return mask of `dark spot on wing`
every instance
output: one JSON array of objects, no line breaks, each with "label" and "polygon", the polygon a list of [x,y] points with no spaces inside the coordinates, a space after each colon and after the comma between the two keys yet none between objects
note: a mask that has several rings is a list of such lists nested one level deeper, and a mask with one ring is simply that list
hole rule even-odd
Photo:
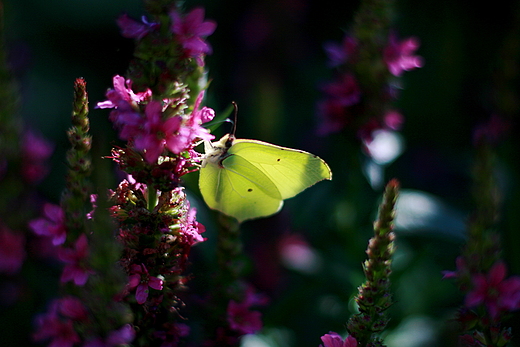
[{"label": "dark spot on wing", "polygon": [[254,190],[251,188],[250,188],[246,191],[251,192]]},{"label": "dark spot on wing", "polygon": [[282,159],[278,158],[277,161],[278,162]]}]

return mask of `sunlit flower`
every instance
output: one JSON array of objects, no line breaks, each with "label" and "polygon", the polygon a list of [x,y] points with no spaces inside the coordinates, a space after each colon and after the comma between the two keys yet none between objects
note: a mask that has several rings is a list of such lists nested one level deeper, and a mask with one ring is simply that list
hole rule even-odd
[{"label": "sunlit flower", "polygon": [[60,281],[64,283],[72,280],[77,286],[83,286],[87,281],[89,276],[95,272],[88,267],[87,259],[89,252],[88,241],[86,235],[82,234],[77,240],[73,249],[65,248],[59,249],[59,257],[66,265],[63,270]]},{"label": "sunlit flower", "polygon": [[472,279],[474,287],[467,295],[465,299],[465,305],[468,307],[474,307],[482,304],[486,306],[491,317],[495,319],[502,312],[515,310],[520,308],[520,277],[514,275],[506,280],[506,274],[507,270],[504,262],[500,261],[492,266],[487,275],[481,274],[475,274]]},{"label": "sunlit flower", "polygon": [[51,237],[53,245],[60,245],[64,243],[66,239],[66,235],[65,216],[64,212],[60,206],[46,203],[43,208],[43,212],[44,216],[40,218],[33,220],[29,222],[29,226],[35,234]]},{"label": "sunlit flower", "polygon": [[199,66],[204,66],[203,55],[211,53],[211,48],[209,44],[204,41],[204,38],[212,34],[216,27],[216,23],[213,21],[204,21],[204,8],[195,8],[189,13],[181,18],[181,14],[175,9],[170,12],[170,17],[172,21],[171,30],[176,36],[177,39],[184,49],[186,55],[196,59]]},{"label": "sunlit flower", "polygon": [[329,332],[329,333],[322,336],[321,339],[323,343],[324,344],[319,346],[322,347],[357,347],[357,342],[355,338],[351,336],[348,336],[344,341],[343,339],[340,335],[334,332]]},{"label": "sunlit flower", "polygon": [[146,105],[145,111],[146,119],[142,125],[141,131],[135,134],[135,148],[144,152],[144,158],[150,163],[156,162],[164,149],[166,147],[172,151],[177,150],[178,133],[182,120],[181,116],[172,117],[164,121],[162,119],[162,106],[160,101],[152,101]]},{"label": "sunlit flower", "polygon": [[14,232],[9,229],[0,223],[0,273],[14,274],[20,270],[26,255],[25,248],[25,238],[23,234]]},{"label": "sunlit flower", "polygon": [[147,269],[145,265],[141,265],[133,264],[131,267],[131,271],[132,273],[129,277],[129,281],[128,286],[130,290],[136,288],[136,293],[135,295],[137,303],[141,304],[145,303],[148,297],[149,291],[148,287],[158,290],[162,290],[163,286],[163,280],[153,276],[150,276]]},{"label": "sunlit flower", "polygon": [[417,38],[412,37],[399,42],[393,33],[389,37],[388,44],[383,53],[383,58],[390,72],[395,76],[401,76],[404,71],[409,71],[423,66],[423,61],[422,57],[413,55],[419,47],[419,42]]}]

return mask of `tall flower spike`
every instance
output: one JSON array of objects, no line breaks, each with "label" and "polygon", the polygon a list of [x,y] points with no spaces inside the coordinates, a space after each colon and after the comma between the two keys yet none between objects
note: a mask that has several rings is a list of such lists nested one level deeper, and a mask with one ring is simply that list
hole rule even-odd
[{"label": "tall flower spike", "polygon": [[367,251],[368,258],[363,265],[366,281],[359,289],[359,294],[355,297],[360,312],[352,316],[348,322],[347,329],[352,336],[356,339],[360,346],[365,346],[369,343],[382,343],[376,335],[385,329],[388,321],[384,311],[392,305],[390,289],[391,260],[394,250],[394,243],[395,235],[392,231],[395,211],[394,209],[398,194],[399,184],[397,180],[393,179],[387,184],[379,210],[378,218],[374,224],[374,237],[370,239]]}]

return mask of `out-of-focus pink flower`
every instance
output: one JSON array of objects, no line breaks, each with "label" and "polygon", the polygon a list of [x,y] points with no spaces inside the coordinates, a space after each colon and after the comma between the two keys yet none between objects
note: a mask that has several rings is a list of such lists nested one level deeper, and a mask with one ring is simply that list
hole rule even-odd
[{"label": "out-of-focus pink flower", "polygon": [[58,299],[58,304],[60,313],[66,317],[70,318],[75,321],[81,321],[87,319],[88,312],[82,301],[76,297],[72,296],[68,296]]},{"label": "out-of-focus pink flower", "polygon": [[245,293],[244,301],[239,302],[232,300],[229,302],[227,310],[227,320],[231,328],[241,334],[252,334],[260,330],[262,327],[261,313],[257,311],[252,311],[249,309],[253,306],[265,305],[267,302],[267,297],[254,293],[253,287],[248,287]]},{"label": "out-of-focus pink flower", "polygon": [[40,218],[33,220],[29,222],[29,226],[35,234],[50,237],[54,245],[60,245],[64,243],[66,239],[66,235],[65,216],[64,212],[60,206],[49,203],[46,203],[43,208],[43,212],[44,216]]},{"label": "out-of-focus pink flower", "polygon": [[116,21],[121,30],[121,36],[128,38],[133,38],[139,40],[150,32],[158,28],[160,23],[148,22],[145,16],[143,16],[141,22],[135,20],[131,18],[126,14],[122,14]]},{"label": "out-of-focus pink flower", "polygon": [[153,276],[150,276],[147,269],[145,265],[141,265],[133,264],[131,267],[131,271],[132,273],[129,277],[128,289],[132,290],[136,287],[136,293],[135,295],[137,303],[141,304],[145,303],[148,297],[149,292],[148,287],[158,290],[162,290],[163,286],[163,280]]},{"label": "out-of-focus pink flower", "polygon": [[321,87],[326,97],[318,105],[318,114],[320,118],[320,124],[318,130],[318,134],[323,135],[340,131],[353,120],[351,118],[352,112],[348,109],[352,106],[360,102],[361,96],[361,92],[355,78],[352,74],[347,73],[342,75],[335,80]]},{"label": "out-of-focus pink flower", "polygon": [[37,183],[43,179],[49,172],[49,167],[47,161],[53,152],[54,146],[48,141],[41,136],[29,130],[23,135],[22,150],[22,155],[23,159],[22,164],[22,176],[30,183]]},{"label": "out-of-focus pink flower", "polygon": [[329,60],[329,65],[332,67],[338,66],[346,63],[352,56],[356,52],[357,48],[357,41],[353,37],[346,34],[341,44],[338,44],[334,42],[328,42],[324,44],[324,48],[328,56]]},{"label": "out-of-focus pink flower", "polygon": [[383,58],[390,72],[395,76],[401,76],[404,71],[409,71],[423,66],[423,61],[422,57],[413,55],[419,47],[419,39],[412,37],[399,42],[394,34],[390,34],[387,47],[384,49]]},{"label": "out-of-focus pink flower", "polygon": [[340,335],[334,332],[329,332],[329,333],[322,336],[321,339],[323,343],[324,344],[319,346],[322,347],[357,347],[357,342],[355,338],[351,336],[348,336],[344,341],[343,339]]},{"label": "out-of-focus pink flower", "polygon": [[54,301],[51,305],[49,312],[40,315],[36,317],[36,321],[37,329],[33,336],[34,341],[42,341],[50,339],[49,346],[56,347],[72,347],[81,341],[74,328],[72,320],[60,317],[58,313],[59,309],[59,301]]},{"label": "out-of-focus pink flower", "polygon": [[67,264],[63,270],[60,281],[64,283],[72,280],[77,286],[83,286],[87,281],[89,276],[95,272],[88,267],[87,260],[89,252],[88,241],[86,235],[82,234],[77,240],[73,249],[65,248],[61,248],[59,251],[59,256],[60,260]]},{"label": "out-of-focus pink flower", "polygon": [[0,223],[0,273],[13,274],[17,273],[20,269],[26,256],[25,247],[25,238],[23,234],[14,232]]},{"label": "out-of-focus pink flower", "polygon": [[499,261],[492,266],[487,275],[481,274],[475,274],[472,279],[474,287],[467,295],[465,299],[465,305],[468,307],[474,307],[482,304],[486,306],[491,317],[494,319],[498,317],[500,313],[515,310],[520,308],[520,277],[514,276],[506,279],[507,268],[504,262]]},{"label": "out-of-focus pink flower", "polygon": [[177,39],[184,49],[186,55],[196,59],[199,66],[204,66],[203,55],[211,53],[211,46],[203,40],[213,33],[216,27],[216,23],[213,21],[204,21],[204,8],[195,8],[184,17],[175,9],[170,12],[170,17],[172,22],[171,31],[175,34]]}]

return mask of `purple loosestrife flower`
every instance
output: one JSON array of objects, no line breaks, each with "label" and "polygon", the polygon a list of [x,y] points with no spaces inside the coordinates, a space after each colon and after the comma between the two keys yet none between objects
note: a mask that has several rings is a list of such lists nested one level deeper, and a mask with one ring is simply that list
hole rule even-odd
[{"label": "purple loosestrife flower", "polygon": [[55,300],[51,305],[49,312],[40,315],[36,317],[36,321],[37,329],[33,336],[34,341],[42,341],[50,339],[49,347],[71,347],[80,342],[81,340],[79,336],[74,329],[73,322],[71,319],[64,317],[59,314],[60,308],[60,300]]},{"label": "purple loosestrife flower", "polygon": [[109,332],[105,339],[100,338],[96,338],[88,341],[82,347],[117,347],[123,345],[129,345],[134,339],[136,334],[134,328],[130,324],[126,324],[119,329]]},{"label": "purple loosestrife flower", "polygon": [[0,224],[0,273],[13,274],[17,273],[22,266],[26,255],[25,248],[25,238],[23,234],[14,232],[2,224]]},{"label": "purple loosestrife flower", "polygon": [[60,206],[46,203],[43,208],[43,217],[30,221],[29,226],[35,234],[50,237],[52,240],[53,245],[60,245],[65,242],[67,234],[65,223],[65,216],[64,212]]},{"label": "purple loosestrife flower", "polygon": [[204,41],[204,38],[212,34],[216,27],[216,23],[212,21],[204,21],[204,8],[196,8],[182,18],[181,15],[176,9],[172,10],[169,14],[172,22],[171,31],[175,34],[176,38],[183,48],[186,56],[195,58],[199,66],[204,66],[204,62],[203,58],[205,54],[211,54],[211,48],[209,44]]},{"label": "purple loosestrife flower", "polygon": [[89,252],[87,236],[83,233],[76,241],[73,249],[63,248],[59,250],[59,259],[67,264],[63,270],[60,281],[64,283],[72,280],[77,286],[83,286],[87,281],[89,276],[95,272],[87,267],[87,260]]},{"label": "purple loosestrife flower", "polygon": [[240,302],[232,300],[229,303],[227,309],[227,319],[231,328],[241,334],[252,334],[260,330],[262,327],[261,313],[257,311],[252,311],[249,309],[253,306],[264,305],[268,302],[265,296],[254,293],[253,289],[250,287],[246,290],[244,299]]},{"label": "purple loosestrife flower", "polygon": [[419,42],[417,38],[412,37],[399,42],[394,34],[390,34],[387,47],[384,49],[383,56],[384,62],[386,63],[389,70],[393,75],[398,77],[401,76],[404,71],[409,71],[423,66],[423,59],[419,56],[413,56],[414,52],[419,48]]},{"label": "purple loosestrife flower", "polygon": [[149,291],[148,287],[158,290],[162,290],[163,286],[163,280],[156,277],[150,276],[147,269],[145,265],[141,265],[133,264],[130,271],[133,273],[129,277],[129,281],[128,286],[131,291],[136,287],[136,292],[135,297],[138,304],[144,304],[147,300]]},{"label": "purple loosestrife flower", "polygon": [[520,277],[514,276],[506,279],[507,268],[504,262],[500,261],[492,266],[487,275],[481,274],[475,274],[472,279],[474,287],[467,295],[465,301],[465,305],[469,307],[474,307],[482,304],[486,306],[492,319],[497,319],[500,313],[515,310],[520,308]]},{"label": "purple loosestrife flower", "polygon": [[157,29],[159,27],[159,23],[152,22],[148,22],[145,16],[143,16],[141,22],[135,20],[131,18],[126,14],[122,14],[117,20],[117,23],[121,30],[121,35],[126,38],[133,38],[138,40],[145,36],[150,32]]},{"label": "purple loosestrife flower", "polygon": [[42,137],[31,131],[26,131],[23,137],[22,150],[23,161],[22,162],[22,176],[30,183],[38,183],[48,174],[49,170],[47,163],[47,161],[53,152],[54,146]]},{"label": "purple loosestrife flower", "polygon": [[323,343],[324,344],[319,346],[322,347],[357,347],[357,342],[355,338],[351,336],[349,336],[343,341],[342,337],[338,334],[334,332],[329,332],[329,333],[322,336],[321,339]]},{"label": "purple loosestrife flower", "polygon": [[324,44],[324,48],[329,58],[329,65],[332,67],[340,66],[346,63],[354,57],[351,57],[357,53],[358,44],[355,38],[349,35],[345,35],[341,45],[334,42],[328,42]]}]

